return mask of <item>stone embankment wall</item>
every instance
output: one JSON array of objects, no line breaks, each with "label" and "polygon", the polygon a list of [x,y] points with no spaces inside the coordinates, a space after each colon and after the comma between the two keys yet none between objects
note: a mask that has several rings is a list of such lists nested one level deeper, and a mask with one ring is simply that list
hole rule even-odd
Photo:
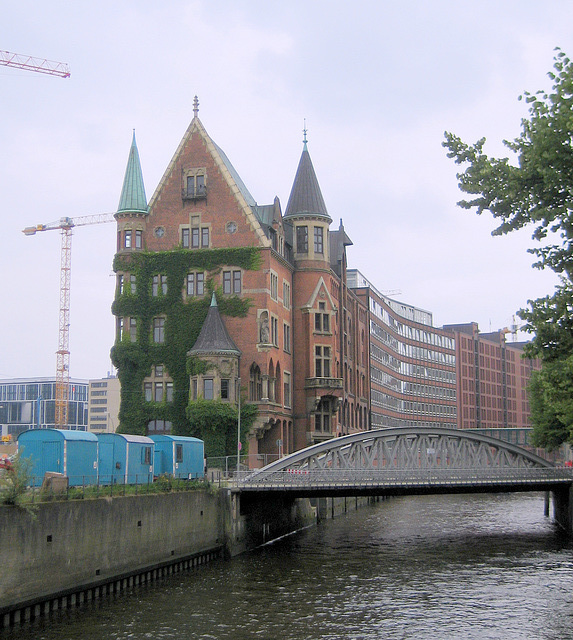
[{"label": "stone embankment wall", "polygon": [[0,528],[4,552],[0,581],[0,627],[21,623],[60,609],[72,607],[176,572],[187,570],[215,559],[233,556],[324,519],[332,518],[362,507],[373,499],[365,498],[324,498],[314,501],[274,495],[246,496],[229,489],[210,490],[44,503],[32,514],[14,507],[0,507]]},{"label": "stone embankment wall", "polygon": [[71,594],[82,594],[87,600],[109,592],[108,584],[138,576],[143,576],[142,581],[152,580],[155,574],[147,575],[150,570],[163,575],[165,567],[177,567],[181,561],[190,560],[192,566],[223,555],[225,542],[223,510],[220,496],[204,490],[166,494],[132,496],[39,504],[34,515],[14,507],[0,507],[0,529],[2,533],[3,559],[0,575],[0,625],[5,626],[45,612],[45,601],[51,601],[51,608],[69,606],[77,601]]}]

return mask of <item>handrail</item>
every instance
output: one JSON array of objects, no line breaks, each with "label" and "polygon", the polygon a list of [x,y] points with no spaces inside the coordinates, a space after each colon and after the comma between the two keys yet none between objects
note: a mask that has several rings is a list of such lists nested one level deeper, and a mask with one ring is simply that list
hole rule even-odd
[{"label": "handrail", "polygon": [[439,469],[410,469],[406,470],[384,469],[333,469],[309,470],[295,468],[282,471],[272,471],[238,472],[235,485],[240,488],[283,488],[288,489],[305,488],[309,489],[357,487],[378,487],[382,489],[388,487],[443,486],[464,486],[516,484],[563,483],[573,483],[573,470],[568,468],[553,468],[465,469],[461,468]]}]

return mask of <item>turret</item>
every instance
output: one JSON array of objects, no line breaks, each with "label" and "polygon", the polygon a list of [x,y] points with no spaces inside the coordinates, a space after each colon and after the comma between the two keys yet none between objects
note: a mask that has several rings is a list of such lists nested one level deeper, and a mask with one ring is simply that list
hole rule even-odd
[{"label": "turret", "polygon": [[329,226],[332,221],[328,213],[307,147],[306,129],[304,129],[303,149],[284,217],[285,222],[291,222],[293,229],[293,252],[295,264],[304,261],[322,261],[329,266]]},{"label": "turret", "polygon": [[220,315],[215,294],[213,292],[210,308],[194,346],[188,351],[187,356],[192,359],[190,370],[190,400],[196,400],[201,397],[208,400],[219,399],[225,401],[236,402],[237,383],[239,379],[239,360],[241,353],[230,336]]},{"label": "turret", "polygon": [[118,223],[118,251],[137,249],[143,249],[143,232],[145,228],[145,223],[148,213],[148,209],[140,161],[134,131],[119,204],[115,216]]}]

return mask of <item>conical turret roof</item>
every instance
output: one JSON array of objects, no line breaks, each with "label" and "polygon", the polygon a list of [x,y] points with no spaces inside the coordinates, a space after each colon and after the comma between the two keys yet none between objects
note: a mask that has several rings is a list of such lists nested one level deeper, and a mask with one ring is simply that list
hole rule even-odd
[{"label": "conical turret roof", "polygon": [[218,309],[215,293],[213,293],[211,304],[209,310],[198,337],[194,345],[188,353],[189,355],[226,354],[239,356],[241,353],[230,336],[224,324]]},{"label": "conical turret roof", "polygon": [[122,191],[117,212],[136,212],[147,213],[148,209],[144,186],[143,178],[134,130],[132,144],[130,150],[128,162],[126,169]]},{"label": "conical turret roof", "polygon": [[307,147],[305,139],[304,146],[285,213],[285,217],[300,215],[320,215],[328,217],[330,220],[326,207],[314,169]]}]

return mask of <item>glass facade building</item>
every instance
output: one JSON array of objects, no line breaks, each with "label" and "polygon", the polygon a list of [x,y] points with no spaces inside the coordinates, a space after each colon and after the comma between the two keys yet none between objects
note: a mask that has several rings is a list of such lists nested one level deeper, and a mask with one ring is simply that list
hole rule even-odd
[{"label": "glass facade building", "polygon": [[439,426],[455,428],[457,424],[456,368],[455,339],[453,333],[432,326],[432,316],[429,312],[391,299],[381,293],[357,270],[348,270],[348,285],[369,308],[370,344],[370,388],[371,428],[397,427],[414,425],[421,426]]},{"label": "glass facade building", "polygon": [[[11,436],[15,440],[18,434],[29,429],[38,428],[55,428],[55,378],[32,378],[28,379],[10,379],[0,380],[0,424],[2,437]],[[68,428],[74,430],[86,430],[88,422],[88,381],[71,379],[69,385]]]}]

